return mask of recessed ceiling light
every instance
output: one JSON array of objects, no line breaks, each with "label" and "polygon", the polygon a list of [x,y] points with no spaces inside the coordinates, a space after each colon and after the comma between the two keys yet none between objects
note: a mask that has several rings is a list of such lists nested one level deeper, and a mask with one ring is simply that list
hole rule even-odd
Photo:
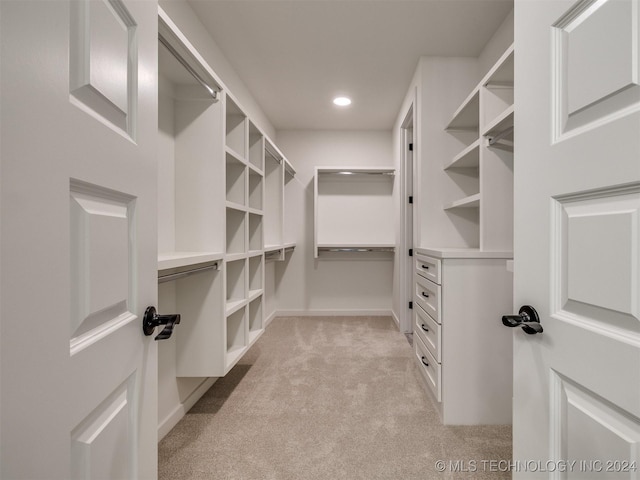
[{"label": "recessed ceiling light", "polygon": [[347,106],[351,104],[351,99],[350,99],[346,97],[336,97],[335,99],[334,97],[333,103],[338,106]]}]

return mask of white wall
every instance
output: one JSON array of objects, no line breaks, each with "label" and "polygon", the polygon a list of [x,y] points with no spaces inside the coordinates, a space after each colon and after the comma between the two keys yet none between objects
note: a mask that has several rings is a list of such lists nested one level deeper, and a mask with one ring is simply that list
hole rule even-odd
[{"label": "white wall", "polygon": [[275,277],[278,305],[278,310],[282,313],[300,314],[347,313],[372,313],[389,314],[392,308],[393,254],[328,254],[314,260],[313,243],[314,210],[313,205],[313,176],[315,166],[393,166],[392,141],[391,131],[277,131],[278,145],[292,162],[297,170],[296,177],[288,183],[285,215],[286,227],[286,241],[296,241],[296,248],[286,261],[275,266]]}]

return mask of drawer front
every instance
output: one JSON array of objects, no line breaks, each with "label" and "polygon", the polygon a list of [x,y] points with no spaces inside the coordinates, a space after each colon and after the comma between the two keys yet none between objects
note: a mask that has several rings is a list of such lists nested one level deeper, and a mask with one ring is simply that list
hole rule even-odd
[{"label": "drawer front", "polygon": [[441,286],[434,283],[416,274],[415,281],[415,290],[414,294],[416,303],[424,309],[437,323],[441,324]]},{"label": "drawer front", "polygon": [[416,273],[428,279],[437,284],[441,284],[441,261],[438,259],[424,255],[416,254],[415,257],[415,263]]},{"label": "drawer front", "polygon": [[416,334],[415,336],[419,336],[426,347],[436,360],[439,363],[441,363],[441,326],[434,320],[418,305],[415,309],[415,323],[414,330]]},{"label": "drawer front", "polygon": [[436,361],[428,350],[424,345],[419,337],[414,337],[414,344],[416,359],[418,363],[418,367],[428,387],[434,394],[439,403],[441,400],[441,365]]}]

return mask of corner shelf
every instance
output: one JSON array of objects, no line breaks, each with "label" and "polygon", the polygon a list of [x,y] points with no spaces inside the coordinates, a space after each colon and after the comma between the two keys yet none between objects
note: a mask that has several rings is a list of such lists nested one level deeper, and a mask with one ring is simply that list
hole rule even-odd
[{"label": "corner shelf", "polygon": [[478,193],[453,202],[445,206],[443,210],[450,210],[460,208],[479,208],[480,204],[480,193]]},{"label": "corner shelf", "polygon": [[480,139],[477,139],[470,145],[457,155],[453,159],[444,169],[461,168],[479,168],[479,163]]}]

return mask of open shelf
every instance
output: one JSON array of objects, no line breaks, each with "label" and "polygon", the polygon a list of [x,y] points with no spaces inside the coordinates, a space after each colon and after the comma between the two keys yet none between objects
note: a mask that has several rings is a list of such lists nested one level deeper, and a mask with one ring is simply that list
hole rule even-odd
[{"label": "open shelf", "polygon": [[267,245],[281,245],[283,240],[284,204],[284,176],[283,159],[273,151],[273,147],[267,142],[265,142],[264,199],[264,243]]},{"label": "open shelf", "polygon": [[245,205],[246,173],[246,166],[236,158],[227,152],[226,155],[226,198],[228,202]]},{"label": "open shelf", "polygon": [[219,252],[165,252],[158,255],[158,271],[160,272],[176,268],[182,268],[220,260],[223,258],[223,254]]},{"label": "open shelf", "polygon": [[262,215],[251,213],[249,215],[249,252],[261,252],[263,249],[263,219]]},{"label": "open shelf", "polygon": [[452,119],[446,127],[447,130],[455,130],[478,131],[479,127],[479,108],[480,104],[479,97],[479,89],[474,89],[468,97],[463,102],[453,115]]},{"label": "open shelf", "polygon": [[239,357],[238,356],[247,347],[247,340],[245,336],[246,313],[246,309],[243,308],[228,316],[226,320],[226,340],[227,366],[232,363],[235,363]]},{"label": "open shelf", "polygon": [[252,344],[263,330],[263,306],[262,308],[263,299],[262,294],[249,303],[248,313],[249,315],[248,321],[249,331],[249,344]]},{"label": "open shelf", "polygon": [[232,208],[226,208],[226,251],[227,255],[232,254],[237,254],[246,253],[246,241],[245,237],[246,219],[246,213]]},{"label": "open shelf", "polygon": [[226,309],[228,314],[236,309],[240,305],[246,302],[246,285],[245,287],[246,278],[245,260],[226,261]]},{"label": "open shelf", "polygon": [[514,105],[511,105],[505,109],[486,126],[483,132],[483,136],[490,137],[494,136],[504,131],[509,128],[512,128],[514,124]]},{"label": "open shelf", "polygon": [[333,246],[349,248],[353,246],[380,246],[395,245],[393,192],[394,180],[394,170],[387,168],[372,169],[336,168],[317,167],[314,180],[315,232],[315,254],[317,258],[319,246]]},{"label": "open shelf", "polygon": [[456,156],[445,168],[445,170],[449,169],[458,168],[479,168],[480,146],[480,139],[478,139],[475,141]]},{"label": "open shelf", "polygon": [[226,94],[225,131],[225,143],[228,148],[232,150],[241,158],[246,158],[247,128],[247,120],[246,116],[230,96]]},{"label": "open shelf", "polygon": [[249,199],[248,204],[250,208],[257,210],[262,211],[263,207],[263,188],[264,190],[263,176],[259,173],[252,169],[249,169]]},{"label": "open shelf", "polygon": [[249,153],[248,157],[249,163],[261,171],[264,169],[264,138],[262,134],[252,122],[249,122]]},{"label": "open shelf", "polygon": [[445,206],[444,209],[448,210],[460,208],[478,208],[480,205],[480,195],[478,192],[477,194],[471,195],[462,199],[455,201]]},{"label": "open shelf", "polygon": [[256,256],[249,258],[249,299],[257,293],[263,291],[263,256]]}]

